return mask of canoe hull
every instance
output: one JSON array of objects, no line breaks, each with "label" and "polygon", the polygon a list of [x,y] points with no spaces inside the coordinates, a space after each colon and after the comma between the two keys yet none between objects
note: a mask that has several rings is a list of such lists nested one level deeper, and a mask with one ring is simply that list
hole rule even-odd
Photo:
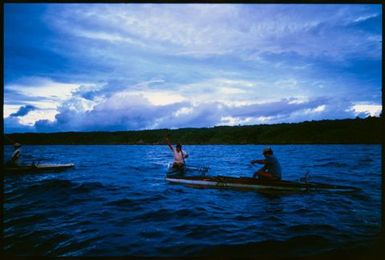
[{"label": "canoe hull", "polygon": [[357,188],[348,186],[334,185],[325,184],[319,183],[307,183],[288,181],[270,181],[260,180],[252,178],[238,178],[223,176],[206,177],[194,176],[190,177],[182,176],[167,176],[166,180],[172,183],[176,183],[188,185],[207,187],[222,188],[236,188],[241,189],[264,190],[296,191],[322,190],[335,191],[352,191],[357,190]]},{"label": "canoe hull", "polygon": [[5,166],[4,168],[5,172],[9,174],[30,173],[51,172],[58,172],[66,170],[74,167],[75,165],[71,163],[72,164],[45,164],[33,165],[23,166],[13,167]]}]

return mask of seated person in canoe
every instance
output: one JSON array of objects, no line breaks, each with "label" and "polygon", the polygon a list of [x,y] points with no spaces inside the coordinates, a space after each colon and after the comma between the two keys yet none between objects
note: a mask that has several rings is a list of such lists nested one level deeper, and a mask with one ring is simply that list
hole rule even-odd
[{"label": "seated person in canoe", "polygon": [[185,159],[188,158],[188,153],[183,150],[182,149],[182,145],[178,143],[179,144],[176,144],[175,148],[172,146],[168,138],[166,137],[165,136],[165,140],[169,147],[173,153],[174,157],[174,159],[172,167],[175,169],[183,169],[185,165]]},{"label": "seated person in canoe", "polygon": [[21,145],[20,143],[15,143],[13,144],[14,150],[12,154],[11,159],[8,163],[10,166],[19,166],[19,161],[21,154],[21,149],[20,151]]},{"label": "seated person in canoe", "polygon": [[269,147],[267,147],[263,149],[263,154],[265,158],[265,159],[256,160],[252,160],[251,162],[252,164],[259,163],[257,164],[262,164],[265,165],[253,174],[253,178],[254,178],[258,177],[259,179],[268,180],[281,180],[281,167],[279,162],[277,158],[273,155],[273,150]]}]

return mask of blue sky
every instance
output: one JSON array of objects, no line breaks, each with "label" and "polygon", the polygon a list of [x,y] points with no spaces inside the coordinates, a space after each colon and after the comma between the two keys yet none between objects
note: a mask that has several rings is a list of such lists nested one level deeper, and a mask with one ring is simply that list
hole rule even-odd
[{"label": "blue sky", "polygon": [[209,127],[220,125],[272,124],[286,122],[378,116],[381,112],[382,14],[381,5],[317,4],[298,5],[270,4],[97,4],[4,4],[4,132],[105,131],[193,127]]}]

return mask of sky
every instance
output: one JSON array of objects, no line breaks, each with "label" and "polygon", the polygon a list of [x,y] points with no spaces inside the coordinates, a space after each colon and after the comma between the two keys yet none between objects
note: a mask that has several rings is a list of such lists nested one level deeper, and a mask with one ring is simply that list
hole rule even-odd
[{"label": "sky", "polygon": [[317,120],[379,116],[382,110],[381,58],[382,54],[382,16],[381,5],[361,4],[159,4],[13,4],[4,4],[4,131],[8,133],[25,132],[114,131],[194,127],[210,127],[222,125],[243,125],[289,123]]}]

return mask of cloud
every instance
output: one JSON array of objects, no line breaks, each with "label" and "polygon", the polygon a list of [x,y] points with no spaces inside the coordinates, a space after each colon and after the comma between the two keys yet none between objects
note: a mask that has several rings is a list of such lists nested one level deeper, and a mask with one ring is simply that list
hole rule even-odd
[{"label": "cloud", "polygon": [[323,117],[326,113],[331,118],[348,117],[353,115],[352,111],[346,111],[346,104],[338,107],[334,105],[334,100],[326,97],[308,100],[303,100],[296,98],[289,98],[272,102],[237,105],[230,105],[223,102],[211,101],[194,102],[184,101],[165,104],[155,104],[143,95],[124,91],[116,93],[92,106],[86,105],[87,100],[79,96],[68,100],[60,107],[54,121],[40,120],[35,123],[36,130],[41,132],[60,131],[113,131],[166,128],[197,127],[209,127],[226,124],[251,124],[281,122],[295,122],[299,120],[308,120]]},{"label": "cloud", "polygon": [[356,115],[357,116],[362,117],[375,116],[379,116],[382,112],[382,106],[377,104],[354,104],[350,109],[350,111],[354,112]]},{"label": "cloud", "polygon": [[233,55],[244,57],[273,53],[277,54],[288,53],[295,53],[301,56],[321,56],[336,59],[343,59],[357,55],[379,59],[381,55],[381,35],[365,28],[357,26],[357,22],[382,15],[379,6],[367,7],[357,6],[331,5],[225,5],[206,4],[176,5],[150,5],[135,4],[133,5],[68,5],[52,6],[47,16],[47,20],[57,29],[77,37],[109,43],[136,47],[172,55],[182,55],[194,57],[202,57],[224,55]]},{"label": "cloud", "polygon": [[[296,122],[310,120],[352,118],[363,112],[364,107],[361,107],[347,99],[332,98],[328,96],[308,96],[294,95],[287,98],[285,93],[268,96],[266,90],[270,84],[262,81],[252,81],[236,79],[215,78],[210,80],[177,86],[173,89],[165,89],[168,83],[160,79],[141,82],[131,85],[121,85],[115,87],[110,83],[98,86],[74,84],[80,86],[71,92],[71,97],[63,100],[56,108],[50,116],[41,114],[42,111],[32,106],[26,106],[21,108],[6,119],[5,128],[7,132],[17,128],[43,132],[72,131],[117,131],[166,128],[201,127],[210,127],[218,125],[227,125]],[[276,81],[276,85],[288,86],[291,93],[295,92],[297,87],[303,83],[291,79]],[[11,117],[22,114],[26,116],[30,114],[29,121],[11,120]],[[379,108],[374,104],[370,109]],[[298,93],[303,92],[300,87]],[[25,128],[29,123],[30,127]]]},{"label": "cloud", "polygon": [[7,133],[11,133],[30,132],[34,132],[36,131],[36,127],[33,125],[34,126],[27,125],[20,123],[20,119],[17,117],[8,117],[4,119],[4,132]]},{"label": "cloud", "polygon": [[54,108],[58,105],[63,101],[71,97],[71,92],[78,88],[83,83],[66,83],[55,81],[49,78],[35,77],[24,77],[16,81],[5,84],[4,89],[4,104],[10,105],[28,102],[31,105],[41,108]]},{"label": "cloud", "polygon": [[10,114],[10,117],[21,117],[26,115],[30,112],[36,109],[36,107],[31,105],[28,105],[20,107],[18,111],[15,113]]},{"label": "cloud", "polygon": [[80,97],[75,97],[67,101],[59,108],[59,112],[56,116],[54,122],[44,121],[37,121],[36,126],[39,131],[55,130],[58,131],[93,131],[97,130],[110,131],[124,130],[147,129],[152,129],[156,124],[156,120],[177,110],[185,104],[180,102],[166,105],[155,105],[141,95],[133,94],[125,92],[119,92],[95,105],[90,109],[85,109],[85,100]]},{"label": "cloud", "polygon": [[55,81],[49,78],[35,77],[25,77],[20,79],[17,81],[4,85],[4,116],[14,117],[16,116],[21,117],[19,123],[30,125],[32,125],[39,119],[53,120],[59,106],[68,99],[73,96],[73,92],[82,87],[89,87],[89,84],[79,83],[64,83]]},{"label": "cloud", "polygon": [[283,99],[278,101],[260,104],[255,104],[237,107],[231,107],[231,116],[240,117],[249,117],[256,116],[261,117],[282,116],[286,116],[292,113],[306,109],[313,109],[329,101],[325,98],[320,98],[304,102],[294,102],[299,100],[295,98],[288,99]]},{"label": "cloud", "polygon": [[[125,4],[60,4],[16,5],[8,4],[5,9],[5,54],[4,113],[6,130],[27,127],[39,131],[135,130],[144,129],[213,126],[223,124],[247,124],[293,122],[322,119],[350,118],[360,114],[376,114],[381,98],[382,15],[380,5],[303,5],[195,4],[181,5]],[[30,24],[23,23],[27,18]]]},{"label": "cloud", "polygon": [[50,78],[34,77],[28,77],[26,78],[22,78],[15,82],[10,83],[5,86],[7,90],[15,91],[21,95],[31,97],[35,97],[41,100],[43,99],[52,101],[63,100],[71,96],[71,92],[80,86],[78,84],[74,84],[58,82],[54,81]]}]

